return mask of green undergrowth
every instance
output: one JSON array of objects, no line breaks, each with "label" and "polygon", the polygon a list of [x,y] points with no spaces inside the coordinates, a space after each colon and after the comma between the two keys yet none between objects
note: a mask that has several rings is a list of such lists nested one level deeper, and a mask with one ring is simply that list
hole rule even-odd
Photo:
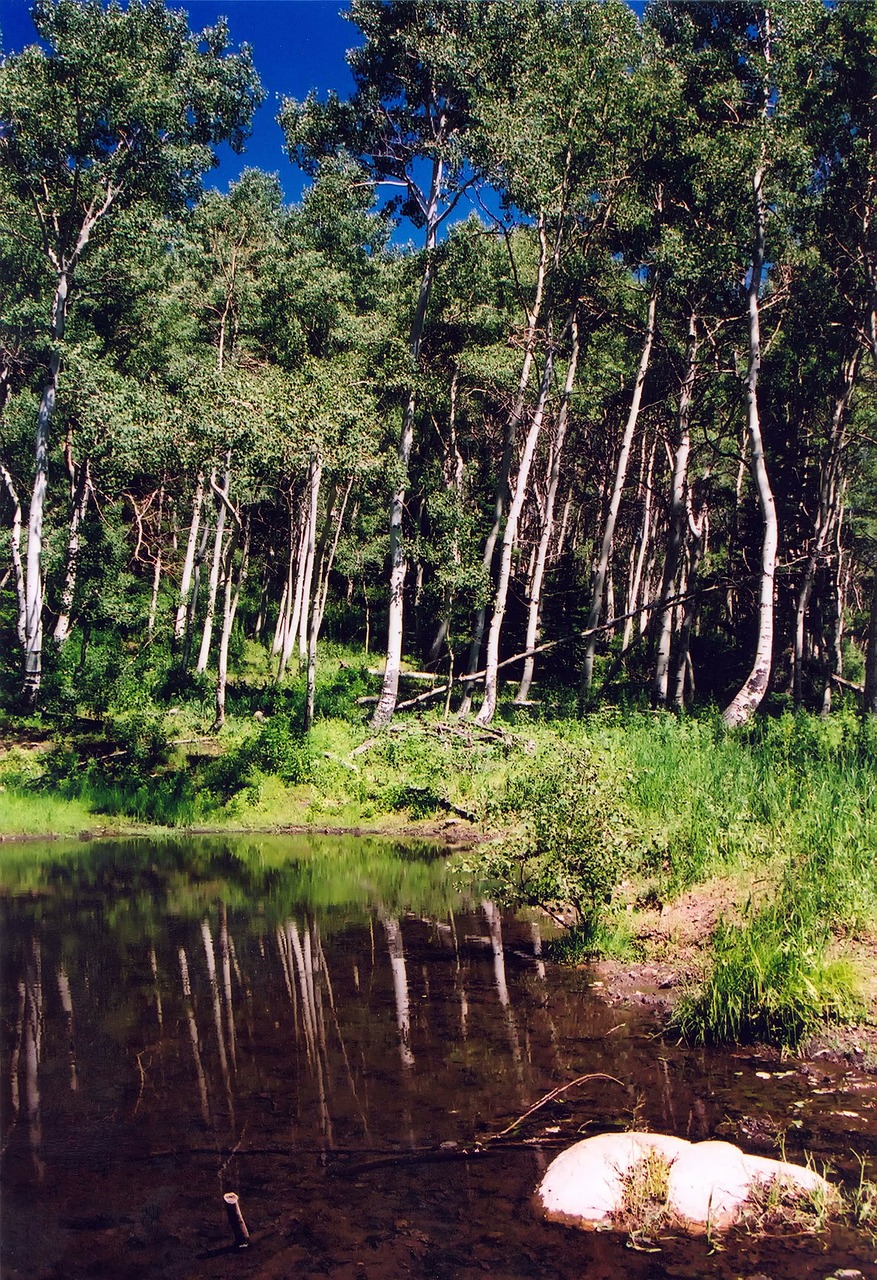
[{"label": "green undergrowth", "polygon": [[[713,711],[690,717],[610,709],[579,717],[525,717],[504,702],[490,731],[429,709],[374,733],[368,725],[370,706],[357,703],[379,687],[363,656],[329,646],[321,656],[314,727],[304,733],[304,681],[297,675],[278,686],[252,654],[229,691],[229,722],[214,735],[209,684],[165,679],[164,693],[99,711],[80,706],[59,719],[33,717],[19,727],[22,746],[0,753],[0,834],[68,833],[129,823],[174,828],[251,829],[301,825],[395,829],[419,822],[436,827],[468,820],[481,830],[486,842],[459,858],[460,870],[508,906],[539,905],[565,926],[553,953],[576,963],[598,954],[634,959],[639,946],[635,902],[659,906],[712,879],[759,887],[716,932],[701,985],[681,1007],[679,1026],[693,1040],[765,1038],[790,1046],[823,1018],[848,1018],[855,1006],[852,976],[835,962],[845,936],[874,926],[877,910],[877,726],[844,709],[827,717],[788,713],[758,718],[743,731],[729,732]],[[7,715],[0,727],[8,737],[14,725]]]}]

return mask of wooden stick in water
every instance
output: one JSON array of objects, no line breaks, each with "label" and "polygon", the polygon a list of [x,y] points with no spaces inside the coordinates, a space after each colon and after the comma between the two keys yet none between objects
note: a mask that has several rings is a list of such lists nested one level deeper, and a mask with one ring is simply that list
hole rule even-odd
[{"label": "wooden stick in water", "polygon": [[250,1240],[249,1232],[242,1214],[237,1193],[227,1192],[223,1197],[229,1222],[238,1248],[244,1248],[248,1247]]}]

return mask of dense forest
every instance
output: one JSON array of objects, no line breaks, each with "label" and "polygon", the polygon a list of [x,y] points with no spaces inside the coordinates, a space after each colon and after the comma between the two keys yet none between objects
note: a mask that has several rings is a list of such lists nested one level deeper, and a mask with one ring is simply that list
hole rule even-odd
[{"label": "dense forest", "polygon": [[219,728],[244,654],[261,645],[266,678],[306,672],[305,723],[312,721],[319,638],[363,647],[385,672],[372,700],[375,727],[413,699],[399,688],[406,667],[443,675],[415,696],[491,723],[499,696],[527,708],[560,688],[571,707],[617,696],[662,707],[717,702],[728,725],[744,724],[765,700],[825,711],[838,691],[877,713],[877,113],[877,7],[870,4],[653,2],[641,19],[620,0],[352,0],[354,95],[281,102],[288,157],[311,178],[300,204],[286,205],[277,177],[247,168],[225,195],[202,185],[222,141],[242,150],[262,89],[247,47],[234,50],[225,24],[193,35],[185,15],[152,0],[105,8],[96,0],[37,0],[33,13],[40,41],[0,62],[0,658],[6,707],[99,713],[136,692],[170,702],[192,681],[211,682]]}]

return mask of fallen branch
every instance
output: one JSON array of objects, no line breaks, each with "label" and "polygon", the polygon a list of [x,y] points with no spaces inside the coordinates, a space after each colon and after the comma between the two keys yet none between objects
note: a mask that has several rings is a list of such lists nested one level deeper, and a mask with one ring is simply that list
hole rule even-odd
[{"label": "fallen branch", "polygon": [[834,682],[843,688],[853,691],[859,694],[864,694],[864,685],[858,684],[850,681],[836,674],[832,673],[831,678]]},{"label": "fallen branch", "polygon": [[[678,595],[664,602],[659,599],[622,614],[617,615],[604,623],[545,642],[515,654],[499,662],[498,669],[511,665],[529,657],[545,652],[557,646],[613,629],[626,620],[659,608],[672,607],[721,588],[721,583],[710,587],[699,588],[694,592]],[[450,684],[468,684],[482,682],[486,675],[486,669],[472,673],[455,675],[452,680],[413,698],[397,703],[396,711],[404,710],[447,692]],[[378,699],[359,698],[358,703],[376,702]]]},{"label": "fallen branch", "polygon": [[516,1128],[542,1107],[555,1100],[572,1087],[598,1079],[609,1081],[617,1084],[622,1087],[626,1087],[622,1081],[606,1073],[590,1073],[578,1077],[563,1086],[559,1086],[542,1097],[526,1111],[500,1132],[488,1137],[486,1141],[496,1141],[502,1138]]}]

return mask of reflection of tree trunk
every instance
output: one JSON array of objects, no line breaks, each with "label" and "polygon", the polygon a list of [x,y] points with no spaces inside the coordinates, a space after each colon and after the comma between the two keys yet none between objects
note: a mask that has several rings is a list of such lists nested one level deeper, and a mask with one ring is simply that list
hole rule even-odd
[{"label": "reflection of tree trunk", "polygon": [[18,1009],[12,1048],[10,1058],[10,1089],[13,1123],[18,1119],[20,1107],[19,1074],[20,1058],[24,1035],[26,1003],[26,986],[24,981],[19,981],[17,989],[19,998]]},{"label": "reflection of tree trunk", "polygon": [[406,965],[401,927],[398,918],[382,917],[382,923],[385,931],[390,959],[393,983],[397,1025],[400,1044],[400,1055],[403,1067],[406,1071],[413,1068],[415,1060],[411,1045],[410,1011]]},{"label": "reflection of tree trunk", "polygon": [[234,1126],[234,1105],[226,1051],[220,992],[216,967],[214,945],[208,919],[202,921],[201,929],[212,999],[215,1031],[220,1064],[225,1090],[231,1125]]},{"label": "reflection of tree trunk", "polygon": [[198,1032],[193,1003],[187,958],[183,946],[178,950],[184,1006],[195,1065],[203,1121],[208,1128],[211,1123],[207,1084],[200,1052]]},{"label": "reflection of tree trunk", "polygon": [[40,945],[35,936],[31,941],[28,955],[25,962],[26,1003],[24,1037],[25,1082],[25,1102],[29,1141],[34,1167],[38,1180],[43,1181],[45,1166],[40,1154],[42,1145],[41,1100],[39,1082],[39,1070],[41,1058],[43,1019],[42,964]]},{"label": "reflection of tree trunk", "polygon": [[302,1000],[308,1059],[317,1081],[321,1129],[331,1145],[333,1141],[331,1119],[328,1106],[324,1067],[325,1045],[325,1035],[321,1019],[318,1015],[318,1003],[314,977],[311,938],[307,930],[302,938],[294,921],[290,921],[286,928],[287,938],[295,958]]},{"label": "reflection of tree trunk", "polygon": [[484,899],[482,907],[488,924],[494,960],[494,971],[498,997],[504,1012],[512,1058],[519,1084],[523,1089],[523,1062],[518,1031],[509,996],[505,966],[501,914],[493,902]]},{"label": "reflection of tree trunk", "polygon": [[70,1088],[72,1092],[76,1092],[78,1088],[78,1083],[75,1044],[74,1029],[74,1018],[72,998],[68,976],[63,966],[59,966],[57,976],[60,999],[67,1023],[68,1047],[70,1066]]},{"label": "reflection of tree trunk", "polygon": [[163,1011],[158,973],[156,952],[154,946],[150,946],[149,953],[149,959],[153,980],[159,1038],[161,1038],[163,1031]]},{"label": "reflection of tree trunk", "polygon": [[236,1040],[232,993],[231,972],[231,955],[230,951],[226,905],[220,904],[220,923],[219,940],[226,1018],[228,1048],[233,1070],[236,1070]]}]

